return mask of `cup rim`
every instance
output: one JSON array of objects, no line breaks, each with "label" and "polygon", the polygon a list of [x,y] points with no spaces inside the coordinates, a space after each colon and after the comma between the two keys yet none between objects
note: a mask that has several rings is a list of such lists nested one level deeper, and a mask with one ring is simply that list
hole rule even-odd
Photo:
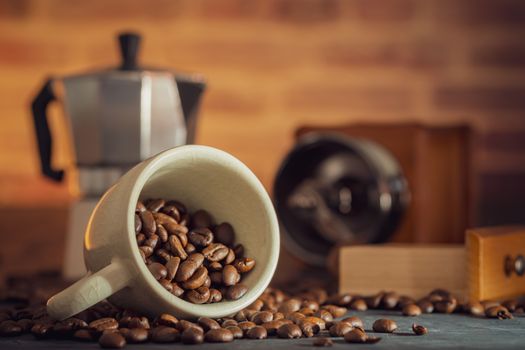
[{"label": "cup rim", "polygon": [[[134,262],[139,272],[141,278],[145,281],[150,293],[161,299],[186,315],[216,318],[231,315],[247,307],[259,297],[269,284],[275,272],[279,255],[280,240],[278,220],[271,200],[267,191],[257,177],[245,164],[229,153],[212,147],[199,145],[184,145],[164,151],[150,158],[143,169],[139,173],[131,189],[127,211],[127,231]],[[146,183],[151,176],[165,165],[174,160],[186,157],[192,157],[196,152],[206,155],[215,161],[219,160],[218,164],[226,168],[234,169],[237,175],[250,185],[252,189],[258,193],[263,204],[266,213],[269,219],[269,230],[271,248],[268,253],[268,260],[265,266],[257,265],[256,268],[264,268],[260,278],[252,285],[244,296],[237,300],[231,301],[223,301],[211,304],[194,304],[175,296],[164,289],[152,275],[143,261],[135,240],[134,219],[136,204]]]}]

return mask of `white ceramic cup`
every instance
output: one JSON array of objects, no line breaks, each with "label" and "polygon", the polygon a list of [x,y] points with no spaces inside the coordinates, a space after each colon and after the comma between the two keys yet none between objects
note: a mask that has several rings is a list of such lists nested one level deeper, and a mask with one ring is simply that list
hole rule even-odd
[{"label": "white ceramic cup", "polygon": [[[180,317],[192,318],[201,316],[215,318],[231,315],[249,305],[262,293],[269,283],[276,268],[279,251],[279,226],[272,203],[265,189],[255,175],[239,160],[225,152],[206,146],[189,145],[170,149],[140,163],[124,175],[103,196],[93,212],[86,230],[84,246],[84,259],[89,274],[63,291],[48,300],[47,309],[50,316],[60,320],[70,317],[107,298],[117,306],[128,308],[153,316],[163,313],[170,313]],[[247,293],[238,300],[199,305],[190,303],[169,293],[156,281],[142,260],[136,241],[134,227],[135,206],[139,198],[158,198],[177,199],[186,205],[191,212],[201,208],[209,211],[218,223],[227,221],[233,225],[236,235],[236,242],[245,245],[245,256],[256,259],[255,268],[243,278],[242,282],[248,287]]]}]

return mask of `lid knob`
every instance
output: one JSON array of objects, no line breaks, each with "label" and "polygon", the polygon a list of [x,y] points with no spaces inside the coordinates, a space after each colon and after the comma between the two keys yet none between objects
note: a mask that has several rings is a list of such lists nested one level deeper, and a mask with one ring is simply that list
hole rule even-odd
[{"label": "lid knob", "polygon": [[135,70],[138,68],[137,63],[137,55],[140,42],[140,35],[136,33],[132,32],[124,32],[119,34],[118,38],[119,42],[122,59],[120,70]]}]

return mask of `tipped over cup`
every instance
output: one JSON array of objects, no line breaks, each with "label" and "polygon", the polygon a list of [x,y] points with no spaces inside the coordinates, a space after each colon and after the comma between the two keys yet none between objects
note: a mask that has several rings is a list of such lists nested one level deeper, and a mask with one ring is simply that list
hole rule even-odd
[{"label": "tipped over cup", "polygon": [[[276,268],[279,252],[279,227],[272,203],[262,184],[246,165],[228,153],[207,146],[187,145],[165,151],[138,164],[119,179],[102,197],[93,212],[86,229],[84,244],[84,258],[88,275],[48,300],[47,309],[50,316],[60,320],[70,317],[105,299],[122,308],[127,308],[153,316],[165,313],[188,318],[203,317],[218,318],[233,314],[248,306],[260,296],[268,285]],[[247,256],[252,257],[256,262],[255,268],[242,279],[248,290],[240,299],[209,304],[193,304],[168,292],[154,277],[148,269],[140,254],[135,235],[135,208],[138,200],[146,198],[166,198],[179,200],[185,204],[190,212],[204,208],[219,222],[229,222],[235,229],[237,242],[243,245]]]}]

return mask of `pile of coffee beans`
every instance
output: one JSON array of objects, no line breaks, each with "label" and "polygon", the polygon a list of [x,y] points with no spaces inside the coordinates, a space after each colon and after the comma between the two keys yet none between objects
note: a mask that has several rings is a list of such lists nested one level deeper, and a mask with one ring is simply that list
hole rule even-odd
[{"label": "pile of coffee beans", "polygon": [[210,214],[204,210],[199,210],[190,215],[185,205],[175,200],[167,201],[163,199],[150,199],[137,202],[135,213],[135,231],[140,253],[146,265],[154,277],[167,291],[192,303],[199,304],[220,302],[224,299],[236,300],[242,297],[248,290],[247,286],[241,283],[242,277],[254,268],[255,260],[244,256],[244,247],[240,244],[235,244],[235,233],[233,227],[228,223],[215,224]]},{"label": "pile of coffee beans", "polygon": [[462,301],[452,293],[443,289],[435,289],[425,296],[417,300],[408,296],[400,295],[394,292],[380,292],[374,295],[369,296],[365,296],[346,294],[336,295],[329,298],[329,302],[335,304],[349,307],[351,310],[362,311],[369,309],[398,310],[405,316],[417,316],[423,313],[427,314],[432,313],[460,313],[469,314],[473,316],[503,319],[509,319],[513,318],[512,313],[521,314],[525,314],[525,303],[522,303],[517,300],[509,300],[502,303],[492,301],[479,303]]},{"label": "pile of coffee beans", "polygon": [[[382,338],[367,333],[399,333],[406,335],[394,320],[382,318],[366,326],[357,315],[348,315],[348,310],[363,304],[367,308],[394,310],[411,317],[414,312],[408,312],[408,305],[415,305],[425,312],[466,313],[473,316],[506,319],[512,317],[512,313],[523,313],[524,303],[515,299],[501,303],[463,303],[450,293],[443,290],[434,290],[422,299],[417,300],[391,292],[382,292],[372,296],[362,296],[347,294],[328,295],[324,289],[314,288],[298,293],[288,294],[279,289],[269,288],[253,303],[233,316],[216,319],[202,317],[195,320],[179,319],[173,315],[163,314],[155,318],[149,318],[130,310],[122,310],[105,301],[98,304],[64,321],[54,321],[47,314],[44,300],[34,287],[28,284],[17,293],[9,292],[3,295],[3,302],[9,302],[11,306],[0,309],[0,336],[9,337],[30,333],[37,339],[69,339],[86,342],[98,342],[102,348],[121,348],[129,344],[150,342],[170,344],[174,343],[191,344],[232,342],[237,339],[261,340],[270,337],[276,337],[284,339],[313,338],[312,346],[332,346],[334,338],[340,338],[349,343],[375,344]],[[413,336],[423,336],[430,332],[425,326],[414,323],[412,329]]]}]

